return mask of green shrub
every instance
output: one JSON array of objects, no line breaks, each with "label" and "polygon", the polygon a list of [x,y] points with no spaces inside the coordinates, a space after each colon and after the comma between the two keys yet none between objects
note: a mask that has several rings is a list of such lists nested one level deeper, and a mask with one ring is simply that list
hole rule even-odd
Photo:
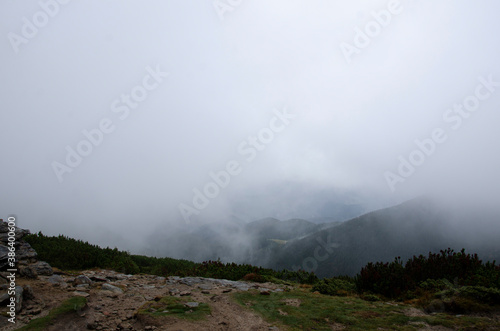
[{"label": "green shrub", "polygon": [[458,296],[466,298],[470,298],[483,303],[492,304],[500,304],[500,290],[495,288],[488,288],[481,286],[465,286],[458,289]]},{"label": "green shrub", "polygon": [[478,286],[500,288],[500,267],[491,262],[483,263],[476,254],[466,254],[464,248],[458,253],[449,248],[445,250],[441,250],[438,254],[429,253],[428,257],[420,256],[411,258],[404,265],[399,257],[390,263],[368,263],[356,277],[356,285],[359,292],[372,292],[392,298],[411,297],[421,289],[429,291],[441,291],[453,287],[449,280],[453,280],[454,286]]},{"label": "green shrub", "polygon": [[340,296],[344,296],[355,291],[356,290],[356,286],[353,281],[348,279],[342,278],[331,278],[329,279],[323,279],[319,281],[312,287],[312,292],[317,291],[323,294]]}]

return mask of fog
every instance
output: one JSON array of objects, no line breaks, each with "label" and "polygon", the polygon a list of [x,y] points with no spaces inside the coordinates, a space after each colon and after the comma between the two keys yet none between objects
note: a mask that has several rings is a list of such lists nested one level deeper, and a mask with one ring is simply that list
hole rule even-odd
[{"label": "fog", "polygon": [[[19,226],[52,235],[62,234],[139,253],[151,246],[155,234],[196,229],[197,225],[232,220],[247,222],[265,217],[344,220],[342,216],[359,214],[398,203],[422,195],[437,195],[450,209],[463,205],[497,207],[499,194],[499,174],[500,38],[499,4],[494,1],[307,1],[303,0],[247,1],[73,1],[39,0],[0,2],[1,35],[0,50],[0,150],[2,154],[0,185],[0,217],[16,214]],[[336,205],[349,211],[339,214]]]}]

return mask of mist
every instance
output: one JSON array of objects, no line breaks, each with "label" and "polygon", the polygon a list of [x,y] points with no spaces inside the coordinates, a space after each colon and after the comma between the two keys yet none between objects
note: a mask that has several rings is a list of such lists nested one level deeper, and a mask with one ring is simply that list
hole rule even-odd
[{"label": "mist", "polygon": [[[16,214],[18,226],[49,235],[63,234],[105,246],[164,256],[205,258],[202,247],[193,246],[187,255],[184,246],[173,252],[174,245],[161,246],[166,238],[183,238],[183,234],[210,230],[212,238],[220,237],[221,250],[230,249],[243,262],[253,238],[234,226],[269,217],[281,220],[296,219],[339,222],[423,195],[435,197],[443,209],[480,210],[498,216],[499,166],[500,45],[498,12],[500,5],[493,1],[416,2],[412,1],[232,1],[219,0],[193,4],[181,1],[43,1],[1,2],[0,83],[0,149],[2,153],[0,184],[0,217]],[[469,227],[469,218],[462,218],[459,223]]]}]

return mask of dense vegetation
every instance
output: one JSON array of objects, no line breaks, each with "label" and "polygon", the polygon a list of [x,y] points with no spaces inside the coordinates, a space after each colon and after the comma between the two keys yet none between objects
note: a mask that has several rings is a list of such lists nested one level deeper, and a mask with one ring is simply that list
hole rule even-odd
[{"label": "dense vegetation", "polygon": [[313,290],[326,294],[339,296],[357,293],[366,300],[377,301],[382,297],[400,300],[412,301],[429,311],[451,311],[457,313],[466,313],[498,309],[500,304],[500,267],[490,262],[483,263],[476,254],[466,254],[464,250],[456,252],[449,248],[438,253],[431,253],[426,257],[422,255],[414,256],[405,263],[399,257],[390,263],[368,263],[356,277],[337,277],[321,280],[313,286]]},{"label": "dense vegetation", "polygon": [[40,260],[46,261],[54,267],[66,270],[81,270],[95,268],[112,269],[120,272],[132,274],[143,273],[165,276],[175,275],[180,276],[195,276],[236,280],[245,279],[255,281],[288,281],[313,284],[319,279],[312,273],[301,271],[277,271],[245,264],[225,263],[218,261],[208,261],[197,263],[191,261],[168,258],[160,258],[135,255],[116,249],[104,248],[61,235],[57,236],[45,236],[40,232],[23,237],[37,252]]},{"label": "dense vegetation", "polygon": [[368,291],[381,294],[387,297],[395,298],[417,289],[424,282],[431,280],[436,280],[445,279],[453,283],[457,286],[476,286],[491,287],[500,289],[500,266],[496,266],[494,262],[483,263],[476,254],[466,254],[464,249],[460,252],[455,252],[452,249],[442,250],[438,254],[431,253],[426,257],[422,255],[409,259],[404,266],[400,258],[396,258],[392,263],[370,263],[364,267],[356,278],[356,284],[359,290],[364,291]]}]

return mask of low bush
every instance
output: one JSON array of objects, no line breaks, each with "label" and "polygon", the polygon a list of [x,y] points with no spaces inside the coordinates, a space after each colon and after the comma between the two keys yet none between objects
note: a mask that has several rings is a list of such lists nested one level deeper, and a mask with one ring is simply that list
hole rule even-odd
[{"label": "low bush", "polygon": [[331,278],[329,279],[323,279],[314,284],[312,288],[312,292],[317,291],[323,294],[341,296],[345,296],[356,291],[356,285],[352,280],[344,278]]}]

